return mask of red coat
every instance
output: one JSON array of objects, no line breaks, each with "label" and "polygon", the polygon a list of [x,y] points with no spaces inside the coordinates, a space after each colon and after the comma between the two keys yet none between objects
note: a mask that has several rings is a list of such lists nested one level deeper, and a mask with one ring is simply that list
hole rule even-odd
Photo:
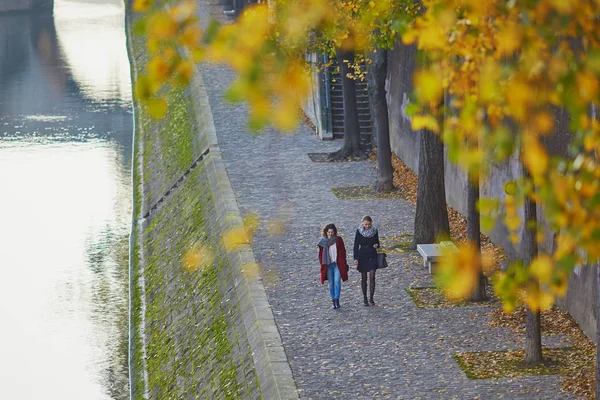
[{"label": "red coat", "polygon": [[[338,236],[336,243],[337,255],[336,263],[337,263],[340,275],[342,281],[348,281],[348,267],[346,259],[346,251],[344,243],[341,237]],[[319,250],[319,257],[321,281],[322,285],[327,279],[327,270],[328,266],[321,263],[322,257],[323,247],[318,246]]]}]

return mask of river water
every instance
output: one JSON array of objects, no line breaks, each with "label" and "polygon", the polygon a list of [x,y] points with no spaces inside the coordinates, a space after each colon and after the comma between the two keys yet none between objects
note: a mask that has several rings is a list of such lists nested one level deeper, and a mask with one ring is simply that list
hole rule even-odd
[{"label": "river water", "polygon": [[55,0],[54,15],[5,14],[0,19],[0,399],[54,399],[67,400],[128,399],[127,337],[128,331],[128,239],[131,221],[131,197],[132,112],[129,67],[126,49],[123,0]]}]

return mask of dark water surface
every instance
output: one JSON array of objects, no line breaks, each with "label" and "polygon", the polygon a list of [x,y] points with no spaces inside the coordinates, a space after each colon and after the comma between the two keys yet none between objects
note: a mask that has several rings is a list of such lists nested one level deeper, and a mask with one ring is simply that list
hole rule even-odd
[{"label": "dark water surface", "polygon": [[54,399],[67,400],[128,399],[127,355],[128,311],[128,237],[131,219],[131,172],[132,116],[129,68],[126,49],[123,0],[55,0],[54,15],[13,14],[0,16],[0,399]]}]

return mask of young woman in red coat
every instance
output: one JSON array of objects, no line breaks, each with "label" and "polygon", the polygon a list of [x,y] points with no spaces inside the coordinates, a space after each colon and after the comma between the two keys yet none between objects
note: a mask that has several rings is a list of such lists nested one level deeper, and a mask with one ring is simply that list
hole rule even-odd
[{"label": "young woman in red coat", "polygon": [[329,291],[331,296],[334,310],[341,307],[339,302],[341,287],[341,281],[348,281],[348,266],[346,260],[346,251],[344,243],[341,237],[337,236],[337,229],[334,224],[328,224],[323,228],[322,237],[318,243],[321,280],[322,285],[327,280],[329,284]]}]

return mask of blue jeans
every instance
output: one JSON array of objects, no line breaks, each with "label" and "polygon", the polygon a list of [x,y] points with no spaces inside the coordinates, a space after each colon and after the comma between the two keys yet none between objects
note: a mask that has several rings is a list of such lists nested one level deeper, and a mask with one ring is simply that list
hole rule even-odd
[{"label": "blue jeans", "polygon": [[336,263],[332,263],[328,265],[327,273],[327,277],[329,285],[329,289],[330,295],[332,299],[340,299],[341,283],[341,279],[339,269]]}]

